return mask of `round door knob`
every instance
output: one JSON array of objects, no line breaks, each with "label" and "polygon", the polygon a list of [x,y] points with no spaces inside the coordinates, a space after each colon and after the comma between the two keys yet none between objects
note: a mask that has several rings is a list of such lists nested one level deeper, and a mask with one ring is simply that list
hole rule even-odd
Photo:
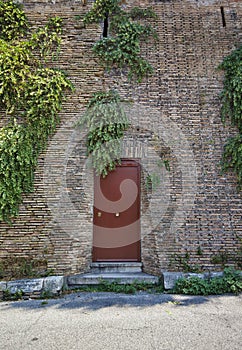
[{"label": "round door knob", "polygon": [[102,215],[101,211],[100,213],[99,211],[97,215],[99,216],[97,217],[99,217],[103,216]]},{"label": "round door knob", "polygon": [[119,213],[115,213],[115,216],[118,217],[121,215]]}]

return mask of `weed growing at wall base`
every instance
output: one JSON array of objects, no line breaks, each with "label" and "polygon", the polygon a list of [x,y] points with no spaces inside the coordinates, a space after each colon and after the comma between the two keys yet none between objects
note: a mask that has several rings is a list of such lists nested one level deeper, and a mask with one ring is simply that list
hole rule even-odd
[{"label": "weed growing at wall base", "polygon": [[21,290],[14,292],[16,293],[12,293],[8,290],[7,290],[3,291],[3,293],[2,300],[5,301],[17,301],[22,299],[23,297],[23,292]]},{"label": "weed growing at wall base", "polygon": [[202,279],[198,277],[180,278],[177,280],[174,288],[171,293],[181,294],[196,295],[214,295],[228,293],[233,293],[237,294],[242,292],[242,275],[240,271],[237,271],[231,268],[225,268],[224,271],[223,277],[217,277],[210,279]]},{"label": "weed growing at wall base", "polygon": [[34,278],[45,277],[53,275],[53,270],[47,268],[47,259],[37,259],[32,256],[24,257],[16,257],[18,256],[13,257],[11,256],[7,258],[0,258],[0,280],[10,280],[26,278]]},{"label": "weed growing at wall base", "polygon": [[79,292],[110,292],[117,293],[134,294],[138,292],[143,291],[153,293],[162,293],[164,290],[163,286],[159,285],[155,285],[147,282],[140,282],[138,281],[133,283],[125,284],[120,284],[118,281],[114,282],[109,282],[102,279],[100,279],[100,283],[97,285],[90,285],[79,287],[78,289],[74,289],[74,291]]}]

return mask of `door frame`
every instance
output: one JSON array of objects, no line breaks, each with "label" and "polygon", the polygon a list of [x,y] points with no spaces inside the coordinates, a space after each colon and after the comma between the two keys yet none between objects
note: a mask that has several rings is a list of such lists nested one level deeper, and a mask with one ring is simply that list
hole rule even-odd
[{"label": "door frame", "polygon": [[[141,262],[141,168],[140,159],[136,158],[121,158],[121,164],[118,164],[117,167],[136,167],[137,169],[137,178],[138,196],[137,194],[138,200],[138,232],[139,240],[137,244],[137,258],[135,259],[99,259],[95,256],[94,244],[92,242],[92,261],[95,262],[126,262],[130,261],[137,262]],[[93,236],[92,236],[94,239],[94,206],[93,208],[93,218],[92,222],[93,228]],[[94,185],[94,202],[95,200],[95,183]]]}]

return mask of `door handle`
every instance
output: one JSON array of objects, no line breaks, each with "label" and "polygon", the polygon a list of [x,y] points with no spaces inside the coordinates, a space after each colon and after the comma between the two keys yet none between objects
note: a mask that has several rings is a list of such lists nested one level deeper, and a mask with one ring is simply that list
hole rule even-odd
[{"label": "door handle", "polygon": [[115,213],[115,216],[118,217],[120,216],[120,213]]},{"label": "door handle", "polygon": [[97,214],[98,217],[101,217],[102,215],[101,211],[100,213],[99,211]]}]

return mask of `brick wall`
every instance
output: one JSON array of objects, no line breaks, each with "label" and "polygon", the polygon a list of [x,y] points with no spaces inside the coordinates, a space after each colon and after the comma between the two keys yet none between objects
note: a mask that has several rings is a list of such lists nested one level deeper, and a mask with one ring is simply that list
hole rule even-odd
[{"label": "brick wall", "polygon": [[[241,193],[237,193],[235,177],[231,174],[221,175],[219,165],[224,144],[227,137],[236,133],[229,125],[223,126],[220,119],[220,106],[219,95],[222,89],[223,73],[216,70],[217,65],[241,42],[242,3],[234,0],[164,0],[160,1],[127,1],[126,7],[136,4],[152,6],[159,18],[152,21],[159,35],[158,43],[149,43],[142,46],[142,53],[154,65],[154,74],[139,84],[128,81],[124,72],[104,73],[91,51],[92,44],[100,37],[102,29],[100,25],[89,25],[85,29],[80,19],[91,5],[82,6],[80,1],[23,1],[25,10],[31,23],[36,26],[46,23],[47,18],[57,15],[63,18],[64,28],[61,55],[57,66],[67,72],[76,89],[67,99],[61,114],[61,125],[49,144],[47,151],[41,155],[36,173],[34,193],[24,197],[19,216],[11,226],[0,223],[0,258],[30,256],[34,259],[45,259],[50,269],[57,273],[67,274],[87,270],[92,258],[92,214],[91,209],[93,197],[92,171],[87,167],[85,145],[85,130],[81,131],[75,126],[84,111],[86,103],[93,92],[108,87],[116,88],[124,99],[132,100],[133,104],[124,104],[133,126],[126,134],[123,144],[123,157],[140,158],[142,169],[142,217],[142,260],[146,271],[155,274],[161,269],[173,270],[182,268],[184,261],[178,259],[189,253],[189,264],[197,264],[206,270],[222,267],[211,263],[211,258],[216,255],[227,254],[231,264],[241,246],[242,229]],[[155,174],[160,181],[156,188],[150,189],[145,185],[148,174]],[[169,160],[170,172],[164,167],[163,159]],[[224,10],[226,25],[222,22],[221,5]]]}]

